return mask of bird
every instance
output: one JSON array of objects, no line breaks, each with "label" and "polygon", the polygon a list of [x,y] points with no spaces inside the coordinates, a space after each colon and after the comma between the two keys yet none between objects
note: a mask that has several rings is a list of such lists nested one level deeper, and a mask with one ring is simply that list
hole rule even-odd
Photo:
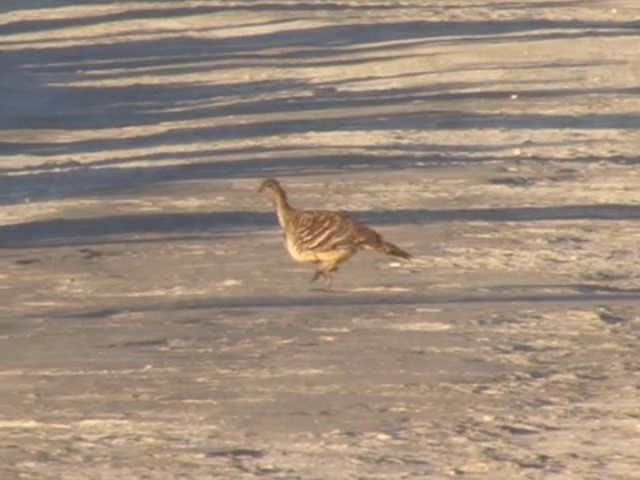
[{"label": "bird", "polygon": [[325,280],[324,291],[330,291],[334,275],[340,265],[360,250],[369,250],[410,260],[412,256],[397,246],[383,239],[379,233],[341,211],[296,209],[290,205],[285,191],[276,179],[270,178],[262,182],[257,191],[265,194],[274,204],[278,221],[283,230],[285,246],[293,260],[300,262],[310,262],[316,264],[316,270],[311,279],[312,284],[322,276]]}]

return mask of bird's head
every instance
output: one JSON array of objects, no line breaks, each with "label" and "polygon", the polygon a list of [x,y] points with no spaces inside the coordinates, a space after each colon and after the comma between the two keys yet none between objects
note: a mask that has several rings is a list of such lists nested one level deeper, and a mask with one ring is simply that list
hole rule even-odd
[{"label": "bird's head", "polygon": [[275,202],[279,198],[284,198],[284,191],[277,180],[273,179],[268,179],[263,181],[258,190],[258,192],[264,193],[266,195]]}]

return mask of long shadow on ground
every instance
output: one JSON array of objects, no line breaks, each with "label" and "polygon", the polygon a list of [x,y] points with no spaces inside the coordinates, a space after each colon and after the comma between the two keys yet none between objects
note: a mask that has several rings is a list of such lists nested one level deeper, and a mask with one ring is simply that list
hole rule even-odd
[{"label": "long shadow on ground", "polygon": [[[23,247],[33,245],[57,245],[90,243],[116,236],[151,234],[219,233],[239,231],[254,231],[278,227],[273,212],[226,211],[228,212],[136,214],[85,218],[42,220],[0,227],[0,247]],[[640,220],[640,206],[621,204],[595,204],[591,205],[575,205],[556,207],[527,207],[429,210],[425,209],[408,209],[392,211],[369,211],[351,212],[355,218],[375,225],[411,223],[422,224],[437,222],[467,222],[471,221],[494,222],[518,222],[572,220]]]},{"label": "long shadow on ground", "polygon": [[586,285],[558,286],[558,292],[540,292],[540,286],[518,287],[519,293],[497,293],[493,292],[441,294],[425,293],[399,293],[395,292],[391,294],[366,292],[357,293],[347,292],[319,292],[312,294],[302,293],[298,295],[286,296],[271,295],[267,296],[232,297],[209,298],[199,300],[153,303],[146,306],[135,305],[122,307],[92,310],[65,311],[52,314],[51,318],[104,318],[125,313],[133,313],[163,311],[180,311],[217,309],[228,310],[244,310],[301,307],[370,307],[396,305],[442,305],[520,303],[566,304],[575,303],[625,303],[640,300],[640,289],[619,289]]}]

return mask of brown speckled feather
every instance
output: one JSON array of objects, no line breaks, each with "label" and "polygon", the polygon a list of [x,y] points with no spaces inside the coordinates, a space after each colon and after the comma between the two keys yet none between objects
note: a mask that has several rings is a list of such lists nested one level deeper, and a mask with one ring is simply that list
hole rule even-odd
[{"label": "brown speckled feather", "polygon": [[293,216],[289,228],[295,236],[295,242],[298,249],[320,252],[325,252],[337,248],[347,246],[361,246],[369,240],[379,239],[379,235],[371,229],[351,218],[345,212],[317,211],[298,211]]}]

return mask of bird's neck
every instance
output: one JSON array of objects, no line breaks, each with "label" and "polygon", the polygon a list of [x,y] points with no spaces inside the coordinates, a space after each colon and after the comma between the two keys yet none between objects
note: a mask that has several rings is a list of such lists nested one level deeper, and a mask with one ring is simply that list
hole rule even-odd
[{"label": "bird's neck", "polygon": [[277,217],[280,224],[283,230],[289,222],[294,210],[289,204],[286,197],[284,193],[274,199]]}]

